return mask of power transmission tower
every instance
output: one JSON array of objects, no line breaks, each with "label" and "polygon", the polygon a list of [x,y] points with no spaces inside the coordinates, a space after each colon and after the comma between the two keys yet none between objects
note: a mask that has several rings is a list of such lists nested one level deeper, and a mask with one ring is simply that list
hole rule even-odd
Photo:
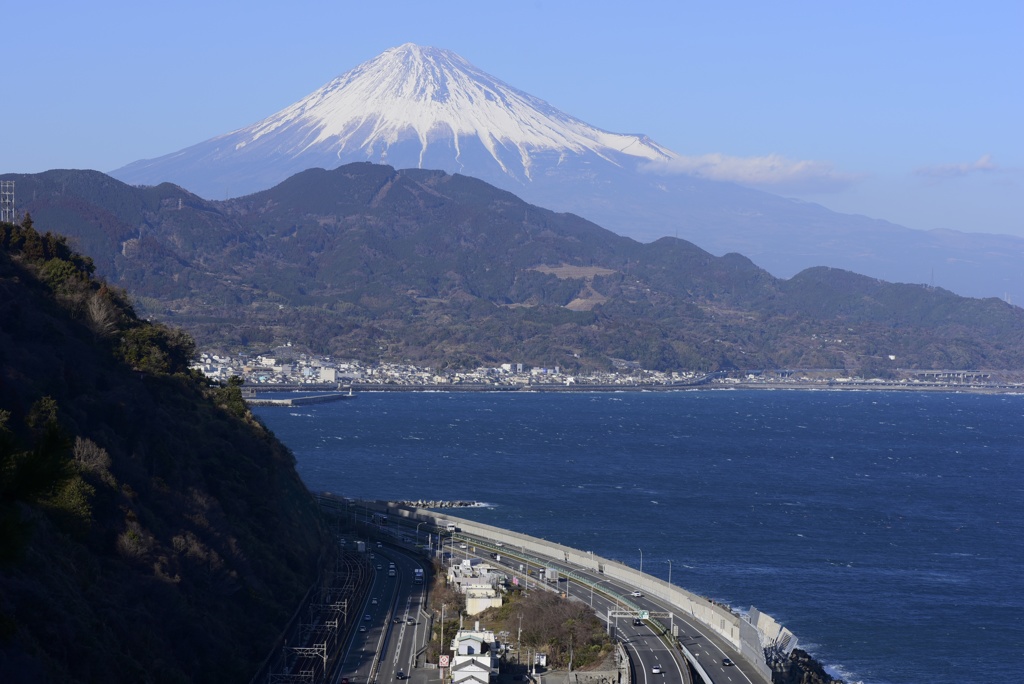
[{"label": "power transmission tower", "polygon": [[8,181],[0,181],[0,222],[15,222],[14,203],[14,197],[15,181],[12,180]]}]

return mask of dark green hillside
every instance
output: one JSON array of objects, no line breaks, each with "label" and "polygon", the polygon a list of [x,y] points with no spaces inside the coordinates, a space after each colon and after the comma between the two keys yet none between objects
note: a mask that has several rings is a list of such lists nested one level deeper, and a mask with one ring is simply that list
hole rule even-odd
[{"label": "dark green hillside", "polygon": [[92,262],[71,252],[62,238],[38,233],[26,225],[0,224],[0,671],[3,682],[127,682],[248,681],[317,573],[322,540],[315,503],[297,476],[290,453],[248,413],[235,388],[210,389],[187,371],[195,345],[183,332],[137,319],[123,293],[91,278]]},{"label": "dark green hillside", "polygon": [[223,202],[206,202],[170,185],[135,189],[93,172],[60,172],[16,177],[21,208],[37,216],[61,217],[60,230],[95,259],[100,272],[128,290],[145,314],[187,329],[205,347],[254,350],[288,342],[316,353],[374,361],[412,362],[437,367],[464,367],[513,361],[568,369],[609,367],[621,360],[660,370],[837,368],[883,375],[890,369],[1024,369],[1024,310],[995,300],[975,300],[925,286],[889,284],[835,269],[810,269],[787,281],[777,279],[740,254],[713,255],[688,242],[667,237],[647,245],[616,235],[576,216],[547,211],[476,179],[426,170],[401,170],[362,162],[332,170],[310,169],[266,191]]}]

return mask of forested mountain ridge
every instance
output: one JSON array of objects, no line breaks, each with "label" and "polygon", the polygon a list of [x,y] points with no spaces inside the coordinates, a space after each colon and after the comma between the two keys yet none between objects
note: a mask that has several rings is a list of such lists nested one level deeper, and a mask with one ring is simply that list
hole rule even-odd
[{"label": "forested mountain ridge", "polygon": [[208,202],[173,185],[133,188],[96,172],[61,170],[17,178],[21,207],[62,232],[95,260],[99,271],[127,289],[146,313],[189,329],[203,348],[256,349],[289,342],[317,353],[365,360],[409,361],[439,367],[464,367],[514,361],[546,366],[605,368],[620,359],[659,371],[815,367],[883,374],[893,368],[1024,368],[1024,310],[994,299],[971,299],[926,286],[893,284],[831,268],[808,269],[788,280],[777,279],[737,253],[716,257],[683,240],[665,238],[646,245],[615,234],[578,217],[544,210],[474,178],[357,162],[331,171],[309,169],[264,192],[221,202]]},{"label": "forested mountain ridge", "polygon": [[236,387],[212,388],[187,369],[196,347],[185,333],[137,318],[125,293],[92,278],[93,262],[71,251],[62,237],[36,232],[28,219],[20,226],[0,223],[0,670],[4,682],[127,682],[246,681],[254,673],[317,574],[323,536],[315,502],[295,473],[293,456],[250,415]]}]

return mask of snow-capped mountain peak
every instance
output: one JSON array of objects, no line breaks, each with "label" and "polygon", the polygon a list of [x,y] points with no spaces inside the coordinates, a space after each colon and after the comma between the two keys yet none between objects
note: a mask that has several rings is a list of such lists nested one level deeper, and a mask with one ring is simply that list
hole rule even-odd
[{"label": "snow-capped mountain peak", "polygon": [[140,160],[111,173],[130,183],[154,184],[170,180],[209,198],[235,196],[268,188],[296,173],[312,167],[334,168],[346,163],[364,161],[388,164],[398,168],[424,168],[471,175],[516,192],[528,193],[538,175],[572,178],[592,177],[595,167],[635,171],[640,163],[672,159],[678,156],[642,135],[617,134],[598,129],[482,71],[452,51],[408,43],[389,50],[339,76],[300,101],[256,123],[156,159]]},{"label": "snow-capped mountain peak", "polygon": [[[582,122],[480,70],[452,51],[408,43],[391,49],[345,73],[297,103],[260,122],[224,137],[236,138],[235,149],[241,149],[272,134],[282,134],[293,143],[280,151],[294,156],[315,148],[328,148],[345,158],[358,151],[365,160],[388,162],[391,147],[414,140],[419,150],[416,166],[423,167],[432,144],[450,147],[458,164],[467,140],[479,142],[506,174],[529,176],[534,155],[544,152],[583,154],[588,151],[609,160],[616,152],[647,160],[669,159],[675,155],[642,136],[608,133]],[[510,164],[509,152],[514,150],[517,164]]]}]

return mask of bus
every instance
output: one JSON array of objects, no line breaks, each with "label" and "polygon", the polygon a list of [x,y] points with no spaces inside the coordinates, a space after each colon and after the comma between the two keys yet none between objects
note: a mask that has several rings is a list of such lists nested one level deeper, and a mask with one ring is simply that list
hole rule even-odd
[{"label": "bus", "polygon": [[379,527],[383,527],[388,525],[388,515],[384,513],[375,512],[372,517],[373,524]]}]

